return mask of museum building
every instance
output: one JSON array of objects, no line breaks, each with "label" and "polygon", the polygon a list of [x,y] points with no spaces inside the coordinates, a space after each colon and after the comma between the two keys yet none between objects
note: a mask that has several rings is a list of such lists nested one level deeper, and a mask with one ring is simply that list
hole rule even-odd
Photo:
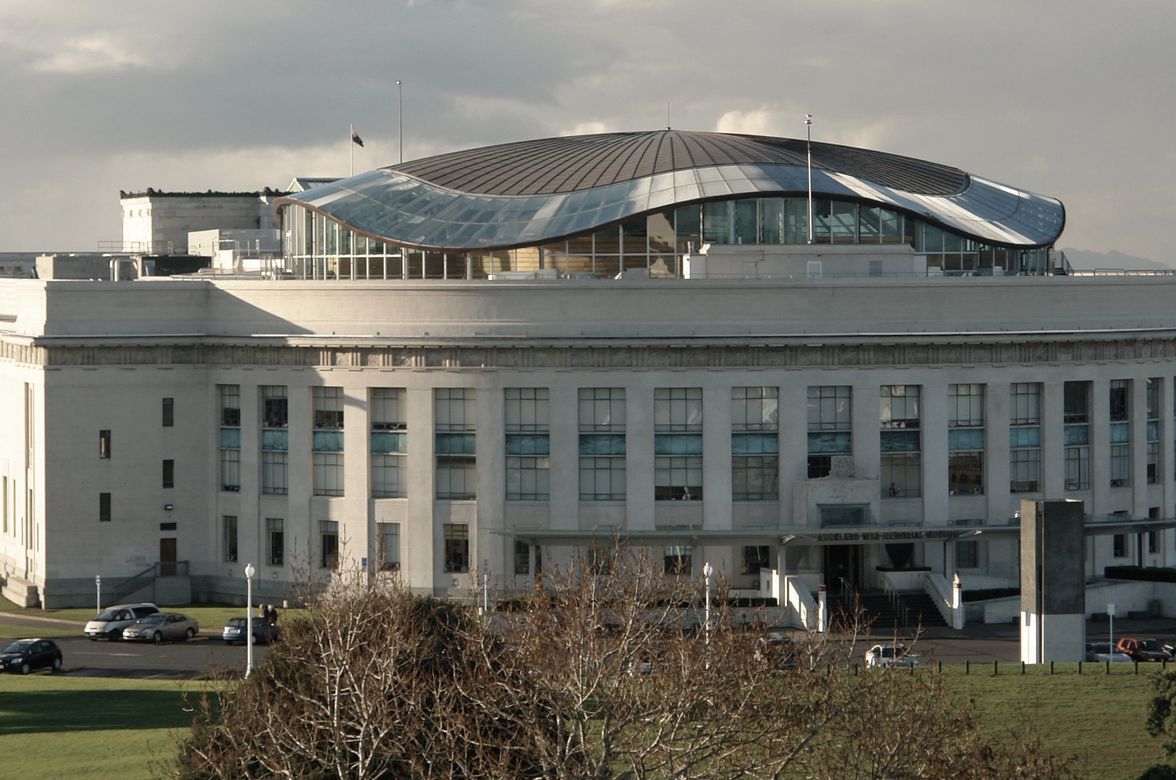
[{"label": "museum building", "polygon": [[756,136],[664,130],[545,139],[481,148],[412,161],[275,197],[281,260],[257,270],[116,281],[0,280],[0,387],[10,435],[0,446],[3,499],[0,560],[9,597],[50,606],[94,603],[94,577],[127,587],[174,578],[197,599],[241,599],[244,563],[255,563],[262,599],[283,598],[299,580],[345,571],[400,578],[419,592],[465,598],[526,588],[543,569],[582,560],[604,567],[616,541],[646,550],[668,575],[698,575],[707,561],[740,591],[778,595],[825,585],[849,591],[896,587],[896,573],[923,571],[976,588],[1018,585],[1017,510],[1022,499],[1080,498],[1088,511],[1085,571],[1093,579],[1109,564],[1168,565],[1176,558],[1176,393],[1176,322],[1170,307],[1176,277],[1074,274],[1054,247],[1066,220],[1061,202],[932,162],[851,147]]}]

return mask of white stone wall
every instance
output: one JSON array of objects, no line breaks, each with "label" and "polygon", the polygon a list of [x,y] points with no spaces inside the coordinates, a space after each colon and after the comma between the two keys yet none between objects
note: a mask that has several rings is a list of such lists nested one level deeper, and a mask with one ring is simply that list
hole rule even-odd
[{"label": "white stone wall", "polygon": [[[943,527],[965,518],[1004,527],[1021,497],[1008,492],[1008,386],[1015,381],[1043,383],[1043,479],[1046,497],[1082,498],[1091,512],[1174,515],[1171,402],[1176,356],[1165,330],[1170,282],[968,279],[909,284],[775,285],[720,283],[337,283],[150,280],[130,283],[0,282],[0,313],[11,333],[0,338],[0,387],[9,431],[22,419],[24,381],[36,387],[36,452],[27,484],[33,491],[31,558],[18,535],[0,533],[0,562],[8,573],[23,569],[50,594],[90,602],[93,576],[128,577],[158,558],[160,538],[177,538],[178,558],[218,587],[240,587],[244,562],[253,560],[267,589],[287,589],[307,563],[317,576],[319,522],[336,520],[350,561],[374,560],[376,522],[401,522],[402,577],[417,590],[471,597],[485,572],[496,590],[526,584],[513,575],[511,530],[572,532],[619,526],[638,532],[693,525],[728,541],[694,541],[694,567],[708,560],[742,587],[756,586],[739,572],[741,543],[771,544],[813,512],[810,499],[825,487],[806,480],[806,393],[814,384],[852,386],[854,474],[853,503],[869,502],[880,525]],[[653,394],[658,387],[702,387],[704,408],[704,495],[699,502],[654,502]],[[739,386],[777,386],[780,400],[780,500],[731,503],[730,395]],[[626,502],[579,502],[577,390],[586,387],[624,387],[628,403]],[[502,406],[506,387],[546,387],[551,392],[551,499],[545,502],[505,502]],[[923,496],[890,500],[876,486],[879,473],[878,386],[885,384],[922,385]],[[448,386],[477,391],[478,500],[444,501],[434,498],[433,391]],[[371,387],[405,387],[408,407],[408,497],[369,499],[367,398]],[[986,490],[983,496],[950,496],[946,485],[948,386],[956,382],[986,385]],[[311,446],[313,386],[341,386],[345,399],[345,496],[328,498],[311,495]],[[1091,490],[1066,493],[1062,488],[1062,385],[1073,380],[1093,381]],[[289,496],[260,495],[259,395],[263,384],[289,387]],[[241,491],[229,494],[218,489],[216,385],[241,386]],[[1112,379],[1133,381],[1132,485],[1110,489],[1108,394]],[[1146,485],[1143,387],[1149,377],[1163,378],[1161,480]],[[470,573],[444,573],[442,524],[470,523]],[[1015,542],[981,537],[981,576],[1015,580]],[[281,569],[265,565],[265,517],[285,520],[287,563]],[[10,436],[0,443],[0,466],[24,495],[23,444]],[[822,551],[800,546],[784,555],[787,574],[820,574]],[[916,559],[948,577],[955,560],[949,544],[919,544]],[[239,517],[238,561],[224,561],[219,522],[225,514]],[[1089,574],[1113,562],[1111,537],[1093,537],[1088,554]],[[1026,329],[1045,317],[1039,310],[1056,312],[1054,332],[999,334],[999,323]],[[1143,560],[1163,565],[1176,557],[1173,534],[1163,531],[1159,549]],[[113,493],[112,523],[97,523],[98,492]],[[568,561],[570,545],[551,544],[543,557],[548,566]],[[113,458],[97,458],[99,429],[113,430]],[[176,488],[161,488],[161,459],[176,460]],[[176,426],[161,427],[161,398],[175,398]],[[883,545],[869,545],[867,564],[886,563]],[[1106,332],[1129,318],[1148,329]],[[733,540],[738,529],[755,529],[744,542]],[[24,510],[12,487],[13,516]],[[942,335],[972,326],[971,336]]]}]

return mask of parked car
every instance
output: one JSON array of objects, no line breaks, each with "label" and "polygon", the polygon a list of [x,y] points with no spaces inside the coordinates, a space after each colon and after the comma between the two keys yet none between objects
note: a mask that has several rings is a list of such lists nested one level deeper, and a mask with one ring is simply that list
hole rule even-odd
[{"label": "parked car", "polygon": [[147,603],[130,604],[116,605],[104,610],[87,623],[84,629],[84,635],[93,641],[101,637],[113,640],[121,639],[123,629],[140,619],[159,612],[159,608],[155,604]]},{"label": "parked car", "polygon": [[[252,628],[254,644],[268,644],[279,640],[279,630],[277,624],[270,624],[260,618],[253,618],[252,623]],[[238,642],[245,643],[247,634],[247,619],[243,617],[233,617],[228,620],[223,628],[222,638],[228,645]]]},{"label": "parked car", "polygon": [[1086,661],[1097,662],[1101,663],[1106,662],[1118,663],[1119,662],[1131,662],[1133,659],[1129,656],[1113,649],[1108,641],[1099,643],[1088,643],[1086,646]]},{"label": "parked car", "polygon": [[909,653],[905,646],[897,643],[891,644],[877,644],[865,652],[865,662],[867,667],[918,667],[919,661],[917,657]]},{"label": "parked car", "polygon": [[62,668],[63,658],[61,650],[51,639],[27,638],[13,641],[0,651],[0,668],[11,673],[29,674],[33,669],[47,668],[56,673]]},{"label": "parked car", "polygon": [[1145,639],[1130,637],[1121,637],[1116,643],[1116,650],[1129,656],[1135,661],[1172,661],[1172,655],[1167,651],[1159,640],[1153,638]]},{"label": "parked car", "polygon": [[151,641],[158,644],[164,641],[175,641],[191,639],[198,633],[199,628],[196,620],[179,613],[158,613],[144,617],[122,630],[122,639],[129,641]]}]

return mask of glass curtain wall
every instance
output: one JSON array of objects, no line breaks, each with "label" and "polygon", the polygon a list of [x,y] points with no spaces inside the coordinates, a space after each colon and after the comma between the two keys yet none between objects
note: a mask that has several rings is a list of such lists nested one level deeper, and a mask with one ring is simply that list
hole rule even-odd
[{"label": "glass curtain wall", "polygon": [[[704,244],[798,245],[808,243],[808,206],[806,197],[768,197],[709,201],[636,217],[544,245],[505,250],[476,250],[454,253],[400,247],[355,232],[321,215],[292,204],[282,207],[286,233],[285,266],[298,278],[356,280],[379,279],[476,279],[499,273],[553,270],[572,275],[609,278],[628,270],[647,269],[653,278],[682,276],[681,260]],[[947,275],[1038,274],[1047,272],[1048,249],[1021,250],[989,245],[882,206],[818,197],[813,200],[813,242],[819,244],[890,244],[911,246],[917,254],[926,255],[929,272]]]}]

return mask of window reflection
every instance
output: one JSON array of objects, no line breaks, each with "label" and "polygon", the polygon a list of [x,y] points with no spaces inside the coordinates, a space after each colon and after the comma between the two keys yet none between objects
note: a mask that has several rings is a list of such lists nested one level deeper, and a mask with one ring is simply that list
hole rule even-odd
[{"label": "window reflection", "polygon": [[[753,180],[735,167],[660,174],[640,184],[612,185],[563,195],[510,198],[464,197],[413,182],[389,182],[378,176],[351,185],[353,190],[368,189],[370,197],[344,209],[349,219],[385,229],[391,226],[408,241],[457,246],[508,241],[521,236],[564,233],[569,238],[507,250],[438,251],[403,248],[351,229],[327,215],[312,212],[295,203],[282,205],[286,236],[286,265],[299,279],[450,279],[484,278],[495,273],[551,271],[608,278],[627,270],[648,269],[651,276],[681,276],[683,258],[705,245],[804,245],[808,239],[808,197],[729,197]],[[813,198],[813,242],[821,244],[905,244],[924,257],[929,271],[946,275],[1039,274],[1048,272],[1048,249],[1018,249],[991,245],[885,206],[825,196]],[[644,214],[650,199],[687,187],[718,187],[728,197]],[[1048,222],[1043,205],[1025,209]],[[785,174],[763,172],[780,184]],[[335,201],[320,193],[318,201],[329,205]],[[642,214],[625,220],[621,216],[636,210]]]}]

